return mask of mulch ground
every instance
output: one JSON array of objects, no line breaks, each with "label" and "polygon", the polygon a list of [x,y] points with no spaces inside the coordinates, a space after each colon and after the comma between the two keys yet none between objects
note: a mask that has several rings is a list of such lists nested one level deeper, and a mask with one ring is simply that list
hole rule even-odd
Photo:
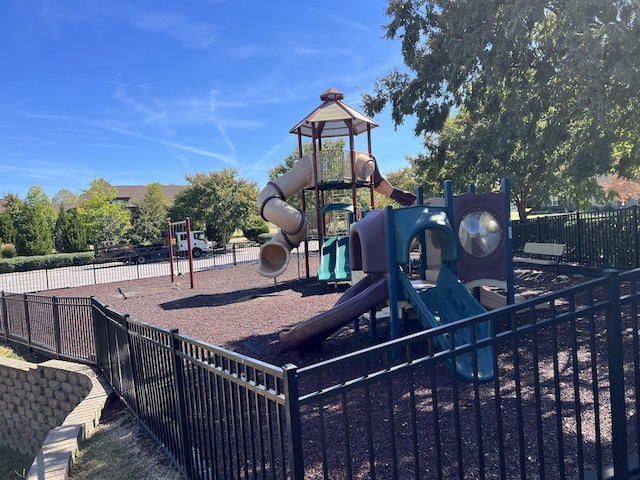
[{"label": "mulch ground", "polygon": [[[255,264],[199,272],[195,274],[195,288],[191,289],[189,276],[179,276],[173,284],[169,276],[43,292],[47,295],[66,296],[92,296],[119,313],[127,313],[134,319],[165,328],[177,328],[181,334],[277,365],[293,362],[301,366],[371,345],[371,341],[366,322],[362,319],[360,331],[352,336],[353,324],[348,325],[325,341],[320,351],[311,353],[302,359],[293,359],[279,346],[279,333],[317,314],[330,309],[347,289],[349,284],[322,284],[314,277],[318,266],[318,257],[310,257],[311,278],[306,278],[304,260],[298,263],[294,258],[285,273],[275,281],[257,274]],[[527,298],[576,284],[586,279],[580,275],[558,275],[553,269],[543,270],[516,269],[515,274],[515,292]],[[378,341],[388,339],[388,333],[380,327]]]}]

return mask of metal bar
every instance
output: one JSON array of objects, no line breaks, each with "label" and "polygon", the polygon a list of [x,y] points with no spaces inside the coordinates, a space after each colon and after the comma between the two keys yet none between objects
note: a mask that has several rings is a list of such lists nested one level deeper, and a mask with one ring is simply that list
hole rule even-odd
[{"label": "metal bar", "polygon": [[180,441],[181,454],[187,478],[191,478],[193,475],[192,448],[190,435],[188,433],[189,429],[186,409],[186,405],[188,401],[186,395],[184,372],[180,354],[181,348],[180,342],[176,335],[180,332],[175,328],[170,330],[171,338],[174,379],[175,383],[176,404],[178,408],[179,417],[177,420],[178,433]]},{"label": "metal bar", "polygon": [[[590,365],[591,369],[592,394],[594,401],[594,414],[596,459],[598,465],[602,465],[602,450],[600,412],[599,387],[598,369],[597,362],[598,353],[596,347],[597,330],[595,322],[595,316],[592,312],[588,317],[589,331],[589,345],[591,361]],[[593,296],[593,292],[589,292],[589,300],[592,306],[594,302]]]},{"label": "metal bar", "polygon": [[[504,442],[505,438],[505,434],[503,426],[503,401],[501,393],[501,381],[502,377],[500,373],[501,372],[498,355],[493,355],[494,379],[494,387],[493,387],[495,402],[496,434],[496,438],[498,454],[498,463],[500,475],[500,478],[506,478],[506,471],[505,448]],[[491,328],[491,338],[495,338],[496,334],[496,321],[490,322]],[[507,325],[509,325],[510,321],[507,321]]]},{"label": "metal bar", "polygon": [[52,299],[53,321],[55,342],[55,354],[57,359],[61,358],[62,348],[61,343],[61,339],[60,318],[58,300],[56,296],[53,296]]},{"label": "metal bar", "polygon": [[30,352],[32,351],[32,335],[30,322],[29,307],[29,303],[27,299],[27,294],[23,294],[22,298],[24,313],[24,324],[26,329],[27,337],[27,345]]},{"label": "metal bar", "polygon": [[556,433],[558,440],[559,473],[560,478],[566,478],[564,456],[565,449],[564,446],[563,423],[562,403],[560,379],[560,368],[558,354],[559,350],[558,337],[558,330],[557,325],[553,325],[551,330],[553,350],[553,380],[555,407],[556,427]]},{"label": "metal bar", "polygon": [[[512,350],[513,358],[514,380],[516,400],[516,414],[518,429],[518,445],[520,468],[520,478],[526,478],[526,459],[525,444],[523,428],[522,390],[520,374],[520,365],[519,358],[520,356],[518,344],[518,337],[513,334]],[[514,320],[512,323],[512,332],[517,331],[517,325]]]},{"label": "metal bar", "polygon": [[0,294],[1,311],[0,312],[2,316],[3,330],[4,341],[7,342],[8,340],[9,327],[8,322],[8,314],[7,309],[6,296],[3,290]]},{"label": "metal bar", "polygon": [[298,368],[292,364],[288,364],[281,368],[284,375],[283,394],[288,401],[285,405],[285,417],[287,428],[287,437],[289,468],[290,477],[294,480],[304,480],[304,463],[302,451],[302,424],[300,418],[300,405],[298,401]]},{"label": "metal bar", "polygon": [[539,364],[540,360],[539,356],[538,345],[539,332],[534,332],[532,335],[532,345],[533,371],[534,397],[536,424],[536,431],[538,452],[537,453],[540,476],[540,480],[544,480],[545,476],[545,463],[544,440],[544,433],[542,423],[542,404],[540,381],[540,373]]},{"label": "metal bar", "polygon": [[607,324],[607,337],[608,369],[610,381],[610,391],[612,434],[613,466],[615,478],[628,478],[629,472],[628,468],[627,447],[626,411],[624,381],[624,367],[621,318],[620,289],[620,283],[617,270],[606,271],[611,280],[609,296],[611,300],[611,305],[607,312],[606,318]]}]

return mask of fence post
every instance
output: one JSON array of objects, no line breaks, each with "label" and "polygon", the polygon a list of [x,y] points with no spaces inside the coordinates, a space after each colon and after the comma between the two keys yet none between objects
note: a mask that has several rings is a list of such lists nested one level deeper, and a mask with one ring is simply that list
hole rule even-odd
[{"label": "fence post", "polygon": [[237,264],[236,243],[235,245],[235,242],[232,246],[233,260],[233,265],[236,266]]},{"label": "fence post", "polygon": [[55,295],[52,298],[53,316],[55,343],[55,348],[56,358],[60,360],[62,350],[61,343],[61,334],[60,323],[59,308],[58,299]]},{"label": "fence post", "polygon": [[638,268],[640,265],[639,257],[640,253],[638,250],[640,248],[638,230],[638,206],[634,205],[632,208],[632,226],[633,236],[634,250],[633,248],[634,256],[633,263],[633,268]]},{"label": "fence post", "polygon": [[91,296],[91,307],[93,326],[93,333],[94,331],[93,339],[94,345],[93,345],[95,356],[95,365],[99,367],[103,367],[103,363],[101,363],[102,355],[101,344],[100,346],[99,340],[102,336],[103,339],[106,335],[105,321],[104,314],[96,305],[97,303],[102,308],[107,308],[96,300],[94,296]]},{"label": "fence post", "polygon": [[284,384],[285,408],[288,450],[288,456],[290,472],[289,478],[296,480],[303,480],[304,476],[304,462],[302,446],[302,438],[300,412],[298,384],[298,371],[296,366],[292,364],[287,364],[283,367],[283,380]]},{"label": "fence post", "polygon": [[610,286],[609,297],[611,301],[611,306],[607,311],[606,317],[607,331],[607,345],[609,380],[611,411],[613,466],[615,478],[628,478],[627,437],[623,353],[622,330],[622,316],[620,300],[620,283],[618,271],[610,269],[605,271],[610,280]]},{"label": "fence post", "polygon": [[180,343],[177,337],[179,330],[173,327],[170,331],[172,339],[172,352],[174,371],[176,390],[176,398],[178,409],[179,418],[177,420],[177,424],[179,429],[180,443],[185,471],[186,478],[194,478],[192,449],[188,426],[189,424],[186,409],[186,398],[185,385],[180,353]]},{"label": "fence post", "polygon": [[583,262],[583,247],[582,242],[583,236],[581,230],[581,221],[580,212],[576,210],[576,233],[575,237],[576,243],[576,256],[575,261],[579,264]]},{"label": "fence post", "polygon": [[4,339],[5,342],[8,342],[8,332],[9,328],[8,323],[8,314],[5,295],[5,291],[2,291],[0,296],[1,304],[1,311],[3,323]]},{"label": "fence post", "polygon": [[29,314],[29,307],[28,302],[27,295],[26,292],[23,296],[23,304],[25,319],[25,325],[27,336],[27,341],[28,351],[30,352],[32,351],[31,344],[31,332]]},{"label": "fence post", "polygon": [[106,353],[103,360],[107,365],[101,365],[103,372],[107,377],[110,385],[114,386],[116,381],[114,378],[114,362],[115,360],[114,356],[116,349],[115,344],[116,346],[115,334],[112,336],[112,328],[108,316],[108,312],[105,310],[109,307],[105,305],[103,314],[104,338],[104,346]]}]

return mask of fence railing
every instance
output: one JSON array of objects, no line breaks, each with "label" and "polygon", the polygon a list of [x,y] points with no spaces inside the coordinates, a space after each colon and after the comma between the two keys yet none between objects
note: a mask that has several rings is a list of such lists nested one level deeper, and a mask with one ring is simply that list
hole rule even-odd
[{"label": "fence railing", "polygon": [[[32,295],[2,295],[0,338],[58,357],[74,359],[99,366],[112,385],[187,478],[293,478],[298,479],[387,478],[587,478],[592,471],[600,479],[611,465],[617,479],[639,471],[627,462],[638,452],[640,425],[638,390],[640,383],[640,341],[639,337],[640,269],[619,274],[615,272],[573,287],[427,331],[420,332],[304,368],[275,366],[122,315],[91,299],[65,299],[70,308],[60,308],[60,301]],[[495,375],[492,381],[466,383],[450,371],[457,358],[480,349],[491,349]],[[488,320],[492,326],[490,335],[456,347],[455,336],[463,328]],[[436,349],[436,335],[449,339],[450,350]]]},{"label": "fence railing", "polygon": [[[172,266],[167,260],[156,262],[147,262],[143,264],[117,262],[99,263],[85,265],[0,274],[0,291],[16,293],[25,293],[76,287],[157,277],[170,275]],[[231,245],[224,251],[220,250],[193,260],[194,272],[204,271],[258,262],[260,246],[254,243],[236,243]],[[189,269],[188,258],[177,258],[174,262],[173,267],[174,271],[180,273],[187,273]],[[309,252],[318,252],[317,241],[310,241],[309,246]],[[292,255],[304,256],[304,244],[301,247],[293,251]]]},{"label": "fence railing", "polygon": [[[638,425],[625,425],[625,418],[635,419],[638,382],[637,293],[638,271],[626,276],[599,278],[583,285],[412,336],[299,370],[300,397],[305,465],[316,464],[322,478],[344,478],[344,472],[367,472],[368,478],[584,478],[590,470],[602,474],[604,465],[616,464],[616,478],[627,478],[627,456],[638,449]],[[463,383],[447,367],[467,351],[488,347],[493,350],[495,379],[488,383]],[[488,320],[493,324],[491,336],[471,344],[440,352],[433,348],[435,336],[444,334],[453,340],[457,328]],[[393,353],[400,347],[402,363],[393,362]],[[326,432],[317,448],[316,432]],[[627,305],[621,310],[618,298]]]},{"label": "fence railing", "polygon": [[616,210],[599,212],[577,212],[536,218],[522,222],[518,221],[512,222],[514,252],[521,253],[526,242],[563,243],[567,246],[561,261],[588,267],[629,269],[640,268],[640,233],[639,229],[640,211],[638,206]]},{"label": "fence railing", "polygon": [[[561,261],[586,267],[627,269],[640,268],[640,207],[634,206],[629,208],[602,212],[580,212],[536,218],[522,222],[512,221],[513,250],[515,254],[522,254],[526,242],[561,243],[567,245]],[[138,265],[115,262],[24,272],[0,274],[0,291],[19,293],[33,292],[155,277],[169,275],[171,266],[167,261]],[[194,260],[194,270],[199,271],[257,262],[259,257],[259,246],[252,243],[236,243],[229,246],[226,251],[219,251]],[[178,259],[174,269],[188,271],[188,262],[184,259]],[[317,240],[309,243],[310,251],[318,252]],[[305,255],[301,248],[293,254]]]}]

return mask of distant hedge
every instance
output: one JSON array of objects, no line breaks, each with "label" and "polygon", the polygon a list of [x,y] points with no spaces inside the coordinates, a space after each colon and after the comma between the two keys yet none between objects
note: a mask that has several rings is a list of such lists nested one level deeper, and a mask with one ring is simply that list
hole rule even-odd
[{"label": "distant hedge", "polygon": [[257,237],[256,242],[261,245],[267,242],[272,239],[275,235],[270,233],[262,233]]},{"label": "distant hedge", "polygon": [[28,256],[24,256],[0,259],[0,273],[22,272],[26,271],[46,269],[77,265],[85,265],[92,264],[94,260],[94,256],[93,252],[82,252],[78,253],[63,253],[47,255]]}]

